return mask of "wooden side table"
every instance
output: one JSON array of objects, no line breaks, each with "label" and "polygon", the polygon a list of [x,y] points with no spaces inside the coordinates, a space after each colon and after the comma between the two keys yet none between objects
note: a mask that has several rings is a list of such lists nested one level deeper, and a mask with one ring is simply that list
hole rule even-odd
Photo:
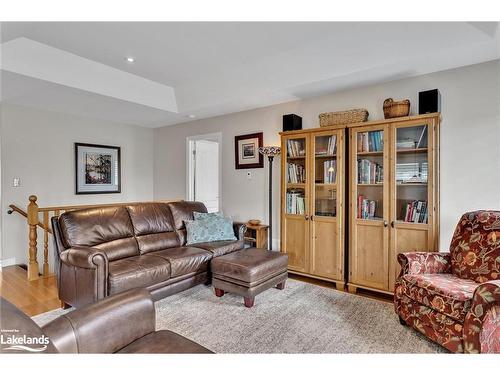
[{"label": "wooden side table", "polygon": [[269,226],[261,224],[257,225],[251,225],[247,223],[246,226],[246,231],[244,237],[245,243],[257,248],[266,249],[268,248],[268,230]]}]

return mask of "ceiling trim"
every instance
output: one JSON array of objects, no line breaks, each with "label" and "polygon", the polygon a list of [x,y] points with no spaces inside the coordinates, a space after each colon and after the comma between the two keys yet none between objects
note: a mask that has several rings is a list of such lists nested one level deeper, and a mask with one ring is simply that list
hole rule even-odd
[{"label": "ceiling trim", "polygon": [[111,97],[174,113],[178,113],[177,103],[175,93],[173,88],[121,70],[76,55],[27,38],[21,37],[2,44],[1,69],[23,75],[94,93]]}]

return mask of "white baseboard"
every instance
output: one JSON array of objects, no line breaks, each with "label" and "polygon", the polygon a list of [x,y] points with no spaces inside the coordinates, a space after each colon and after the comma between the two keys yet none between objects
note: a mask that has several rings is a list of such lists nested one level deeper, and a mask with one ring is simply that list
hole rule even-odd
[{"label": "white baseboard", "polygon": [[9,259],[4,259],[0,260],[0,269],[4,267],[11,266],[17,264],[15,258],[7,258]]}]

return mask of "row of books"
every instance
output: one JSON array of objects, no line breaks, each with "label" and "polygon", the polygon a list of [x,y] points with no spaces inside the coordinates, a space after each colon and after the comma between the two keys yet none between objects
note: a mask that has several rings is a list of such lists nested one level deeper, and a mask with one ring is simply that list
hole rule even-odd
[{"label": "row of books", "polygon": [[304,156],[305,154],[305,150],[303,146],[303,141],[295,140],[287,140],[287,149],[288,155],[289,157],[293,157]]},{"label": "row of books", "polygon": [[325,149],[325,145],[320,145],[316,144],[316,148],[315,151],[316,155],[334,155],[336,151],[336,135],[335,135],[328,137],[328,142]]},{"label": "row of books", "polygon": [[357,217],[363,219],[371,219],[375,218],[376,206],[376,201],[367,199],[364,195],[359,195],[358,198],[358,210]]},{"label": "row of books", "polygon": [[336,165],[336,160],[328,160],[323,163],[324,172],[323,183],[328,184],[332,184],[336,182],[336,174],[337,170]]},{"label": "row of books", "polygon": [[306,178],[306,172],[304,166],[299,164],[291,163],[287,163],[287,169],[288,179],[287,179],[289,183],[304,183]]},{"label": "row of books", "polygon": [[305,198],[302,192],[287,192],[286,195],[286,212],[289,214],[296,214],[303,215],[305,212]]},{"label": "row of books", "polygon": [[403,216],[404,216],[404,222],[423,223],[427,223],[428,217],[427,201],[417,200],[413,200],[415,201],[408,202],[404,208]]},{"label": "row of books", "polygon": [[372,131],[370,132],[365,132],[357,133],[357,152],[364,152],[383,151],[383,131]]},{"label": "row of books", "polygon": [[372,184],[383,183],[383,167],[379,164],[366,159],[358,159],[358,184]]}]

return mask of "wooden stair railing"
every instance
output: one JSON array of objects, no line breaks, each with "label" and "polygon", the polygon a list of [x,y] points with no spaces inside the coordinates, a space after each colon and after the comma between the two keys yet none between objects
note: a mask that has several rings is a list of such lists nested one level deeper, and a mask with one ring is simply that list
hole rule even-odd
[{"label": "wooden stair railing", "polygon": [[[42,274],[45,276],[49,275],[48,251],[49,249],[49,234],[53,234],[52,230],[50,227],[50,221],[52,217],[57,216],[65,212],[70,211],[89,208],[112,207],[134,205],[152,202],[131,202],[100,204],[74,205],[43,207],[39,207],[37,203],[37,196],[31,195],[29,198],[29,203],[26,211],[13,204],[9,205],[8,215],[16,212],[27,218],[28,227],[29,249],[29,260],[27,274],[28,280],[35,280],[39,278],[39,267],[37,255],[38,250],[37,245],[38,236],[37,231],[38,226],[44,231],[43,244],[43,259]],[[162,200],[154,202],[165,203],[177,201],[180,200]],[[40,214],[42,218],[40,221]]]}]

